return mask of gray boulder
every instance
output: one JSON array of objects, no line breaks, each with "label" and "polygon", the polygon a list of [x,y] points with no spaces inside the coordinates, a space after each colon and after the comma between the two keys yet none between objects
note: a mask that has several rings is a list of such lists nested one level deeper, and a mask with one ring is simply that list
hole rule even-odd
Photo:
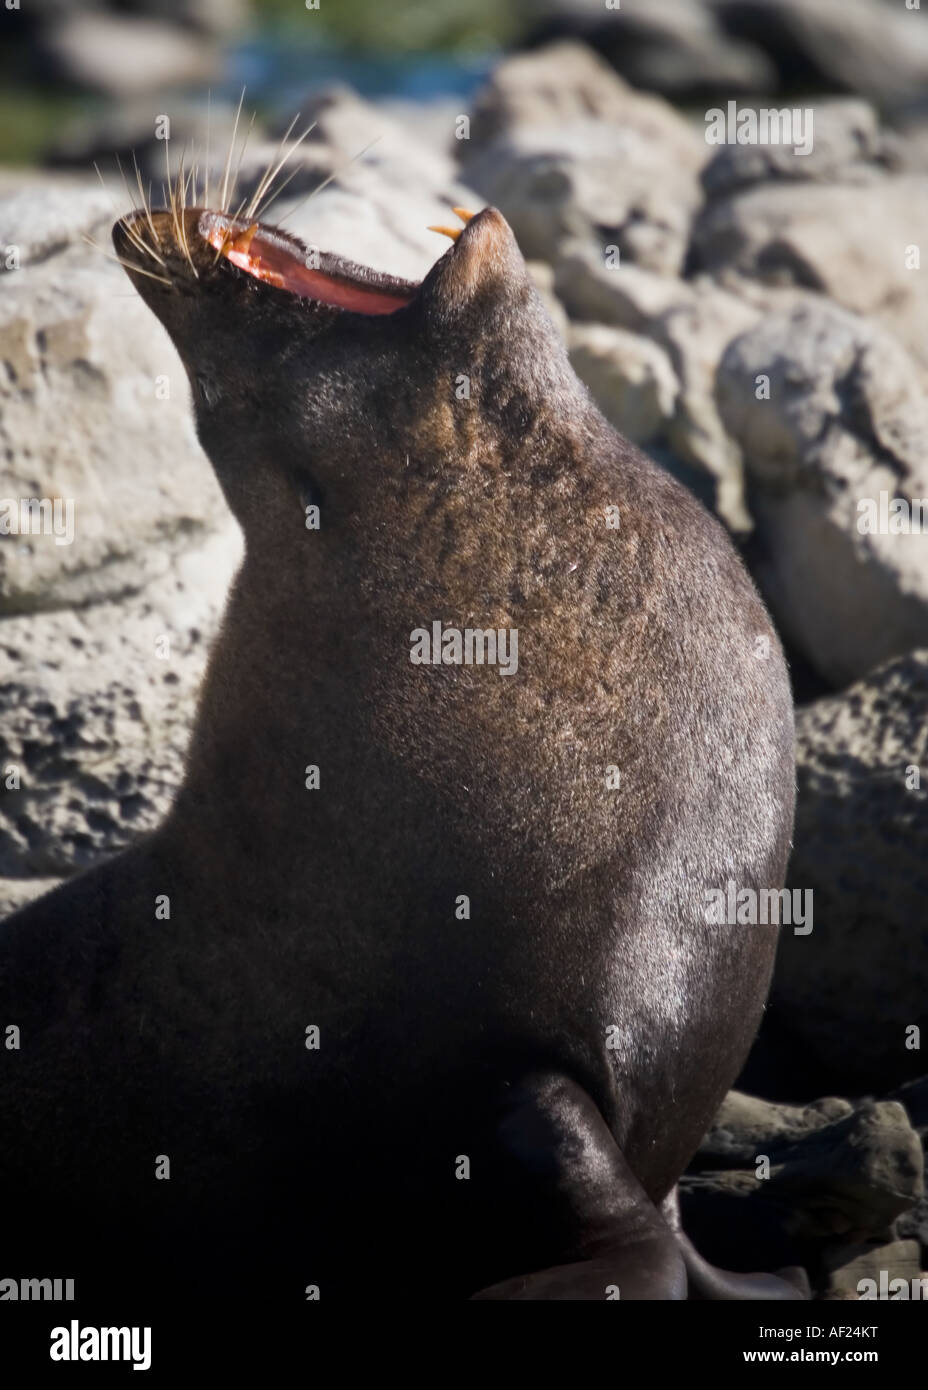
[{"label": "gray boulder", "polygon": [[561,243],[577,237],[602,253],[607,246],[617,246],[622,258],[669,275],[681,270],[692,217],[701,200],[698,177],[708,149],[691,127],[661,100],[634,92],[594,56],[574,45],[554,45],[502,63],[475,104],[470,158],[466,156],[461,176],[509,218],[526,256],[556,262]]},{"label": "gray boulder", "polygon": [[[923,1266],[921,1246],[916,1239],[897,1239],[885,1242],[869,1241],[854,1245],[841,1245],[827,1252],[824,1260],[826,1280],[821,1297],[827,1300],[858,1299],[866,1292],[868,1298],[923,1298],[922,1289],[928,1290],[928,1279],[921,1285]],[[899,1283],[891,1281],[901,1281],[906,1287],[904,1295],[899,1289]]]},{"label": "gray boulder", "polygon": [[42,29],[34,47],[46,72],[59,81],[110,97],[128,97],[142,90],[156,93],[166,87],[194,86],[219,78],[222,72],[221,53],[208,36],[151,15],[127,15],[88,10],[68,12]]},{"label": "gray boulder", "polygon": [[[928,650],[897,658],[841,693],[797,711],[798,798],[794,849],[789,870],[789,886],[813,891],[814,928],[807,937],[782,932],[771,998],[771,1011],[779,1030],[791,1040],[795,1053],[848,1088],[882,1090],[925,1072],[928,1043],[928,820]],[[928,1106],[913,1112],[913,1122],[928,1126]]]},{"label": "gray boulder", "polygon": [[679,387],[666,352],[645,338],[605,324],[581,324],[570,326],[568,340],[572,365],[607,418],[625,435],[640,444],[646,444],[664,434],[673,415]]},{"label": "gray boulder", "polygon": [[[916,367],[901,346],[878,327],[811,295],[786,312],[770,315],[727,346],[718,368],[716,401],[726,429],[742,451],[748,482],[748,506],[757,528],[759,544],[755,572],[784,633],[826,681],[837,687],[861,676],[884,660],[928,641],[928,535],[912,530],[918,499],[928,499],[928,408]],[[907,534],[881,514],[875,516],[876,531],[866,529],[882,499],[905,498],[911,525]]]},{"label": "gray boulder", "polygon": [[928,75],[928,36],[920,13],[904,6],[865,0],[714,0],[714,8],[729,36],[764,47],[777,65],[782,84],[860,93],[891,107],[922,96]]},{"label": "gray boulder", "polygon": [[[710,198],[716,198],[765,181],[790,180],[853,184],[867,184],[879,179],[902,163],[901,142],[880,126],[879,117],[871,104],[858,99],[846,98],[815,102],[810,109],[812,113],[812,147],[809,153],[797,154],[792,146],[784,144],[728,144],[718,147],[703,171],[702,184]],[[790,102],[785,100],[763,104],[790,107]],[[762,105],[757,102],[749,104],[754,110]]]},{"label": "gray boulder", "polygon": [[636,86],[659,93],[677,101],[695,100],[706,93],[723,90],[730,94],[770,90],[776,85],[776,70],[759,46],[733,39],[722,30],[711,9],[699,0],[662,0],[661,6],[630,6],[607,9],[601,0],[531,0],[531,14],[537,34],[580,37],[601,53],[621,75]]},{"label": "gray boulder", "polygon": [[91,602],[136,590],[170,565],[172,557],[225,518],[225,505],[211,469],[195,437],[185,373],[167,336],[133,291],[121,268],[81,240],[87,230],[105,252],[110,251],[109,228],[122,206],[111,204],[90,184],[80,189],[45,177],[0,200],[0,235],[21,239],[21,267],[0,276],[0,357],[4,365],[0,387],[0,495],[6,499],[57,498],[73,507],[73,538],[8,533],[0,543],[0,612],[17,613]]},{"label": "gray boulder", "polygon": [[[715,383],[718,365],[729,343],[761,318],[761,310],[703,277],[694,281],[677,281],[633,265],[612,266],[587,242],[569,242],[561,250],[554,283],[562,300],[573,318],[598,321],[647,338],[669,363],[677,385],[672,395],[665,389],[655,400],[663,426],[656,432],[666,449],[681,462],[706,474],[714,482],[716,510],[734,530],[746,530],[750,526],[743,500],[743,476],[740,452],[725,430],[716,406]],[[577,354],[574,366],[608,416],[623,432],[625,402],[621,392],[621,374],[605,377],[589,354]]]},{"label": "gray boulder", "polygon": [[842,1283],[833,1275],[858,1255],[861,1244],[877,1243],[897,1264],[889,1266],[893,1276],[919,1259],[917,1244],[894,1252],[887,1249],[894,1239],[894,1221],[916,1206],[924,1191],[922,1146],[901,1104],[890,1101],[853,1103],[830,1097],[802,1107],[776,1104],[731,1091],[679,1186],[685,1228],[706,1256],[737,1269],[797,1264],[806,1268],[816,1289],[831,1289]]},{"label": "gray boulder", "polygon": [[29,895],[29,884],[70,875],[123,848],[161,821],[180,782],[198,686],[231,578],[241,554],[240,534],[230,519],[225,528],[176,556],[172,569],[127,599],[0,620],[0,637],[7,660],[0,684],[0,878],[8,907]]},{"label": "gray boulder", "polygon": [[691,253],[693,269],[701,268],[717,276],[728,268],[772,285],[788,285],[817,291],[849,310],[869,316],[891,331],[914,357],[921,368],[923,385],[928,379],[928,339],[923,328],[928,314],[928,276],[914,264],[921,229],[928,220],[928,176],[917,174],[901,174],[875,179],[865,184],[772,180],[709,201],[694,223]]}]

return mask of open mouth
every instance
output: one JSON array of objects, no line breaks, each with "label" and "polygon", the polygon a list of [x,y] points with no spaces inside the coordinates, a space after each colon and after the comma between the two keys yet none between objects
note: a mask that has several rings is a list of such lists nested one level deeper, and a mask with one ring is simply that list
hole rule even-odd
[{"label": "open mouth", "polygon": [[[152,280],[173,288],[177,272],[171,262],[179,259],[196,281],[203,271],[209,273],[222,258],[253,279],[299,298],[364,316],[388,316],[410,305],[421,289],[421,284],[369,269],[338,255],[305,246],[297,237],[281,228],[203,208],[153,210],[146,207],[120,219],[112,230],[117,257],[140,286]],[[430,226],[456,242],[476,215],[462,208],[454,208],[465,227]]]},{"label": "open mouth", "polygon": [[298,239],[278,229],[252,224],[236,223],[222,214],[203,212],[198,223],[199,234],[239,269],[260,280],[297,296],[363,315],[389,315],[406,306],[414,297],[418,286],[365,268],[326,253],[307,249]]}]

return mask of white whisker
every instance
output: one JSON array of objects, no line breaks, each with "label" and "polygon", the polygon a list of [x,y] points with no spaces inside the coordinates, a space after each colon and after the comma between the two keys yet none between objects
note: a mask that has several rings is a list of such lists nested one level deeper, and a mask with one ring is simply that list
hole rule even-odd
[{"label": "white whisker", "polygon": [[273,182],[284,166],[315,127],[317,123],[313,122],[295,142],[291,145],[270,175],[254,195],[247,214],[250,217],[257,217],[266,212],[268,207],[278,198],[286,186],[299,171],[299,167],[293,169],[277,190],[268,198]]},{"label": "white whisker", "polygon": [[228,195],[228,180],[231,164],[245,92],[245,87],[243,87],[237,109],[231,138],[224,171],[221,193],[221,209],[224,213],[228,205],[227,201]]},{"label": "white whisker", "polygon": [[211,89],[208,89],[207,100],[206,150],[204,170],[204,206],[209,207],[209,184],[211,141]]},{"label": "white whisker", "polygon": [[171,288],[172,282],[165,277],[156,274],[130,262],[101,246],[87,235],[83,235],[82,239],[100,254],[125,268],[153,279]]},{"label": "white whisker", "polygon": [[[93,165],[100,181],[101,185],[113,208],[114,216],[123,226],[132,243],[141,254],[151,256],[164,265],[161,259],[144,240],[132,225],[121,215],[110,190],[106,185],[98,165],[94,160]],[[134,200],[129,190],[117,155],[117,166],[122,174],[128,200],[136,211]]]},{"label": "white whisker", "polygon": [[[137,158],[133,148],[132,155],[136,178],[143,207],[156,245],[160,247],[160,243],[151,213],[151,188],[149,184],[149,193],[146,199]],[[156,260],[160,258],[156,253]]]},{"label": "white whisker", "polygon": [[377,136],[354,155],[335,170],[305,197],[298,202],[279,220],[277,225],[281,225],[285,221],[309,201],[316,196],[354,162],[362,156],[384,137]]},{"label": "white whisker", "polygon": [[[238,183],[243,160],[256,120],[256,113],[253,113],[240,150],[232,183],[229,195],[231,200],[235,193]],[[222,211],[225,213],[228,205],[224,203]]]},{"label": "white whisker", "polygon": [[299,118],[299,111],[291,121],[267,167],[258,184],[249,203],[247,216],[250,216],[255,205],[259,202],[271,169],[278,157],[284,149],[288,139]]}]

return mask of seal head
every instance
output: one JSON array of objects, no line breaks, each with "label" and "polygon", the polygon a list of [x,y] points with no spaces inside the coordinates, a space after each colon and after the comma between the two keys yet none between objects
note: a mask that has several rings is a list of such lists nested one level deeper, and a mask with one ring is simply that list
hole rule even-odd
[{"label": "seal head", "polygon": [[[420,284],[378,274],[272,227],[235,221],[201,209],[135,215],[116,224],[113,243],[138,291],[169,332],[190,379],[199,434],[234,511],[248,532],[249,479],[262,465],[282,466],[330,504],[333,525],[391,469],[423,466],[440,453],[458,469],[468,466],[475,432],[465,410],[454,410],[455,389],[469,393],[479,376],[481,411],[498,411],[501,430],[523,436],[532,409],[559,409],[575,416],[589,405],[568,363],[565,349],[530,278],[508,222],[490,206],[474,216]],[[486,428],[481,446],[485,456],[495,454],[493,431]],[[161,265],[144,258],[139,245],[157,252]],[[259,504],[266,516],[269,499],[265,492]],[[240,437],[242,454],[231,442]]]}]

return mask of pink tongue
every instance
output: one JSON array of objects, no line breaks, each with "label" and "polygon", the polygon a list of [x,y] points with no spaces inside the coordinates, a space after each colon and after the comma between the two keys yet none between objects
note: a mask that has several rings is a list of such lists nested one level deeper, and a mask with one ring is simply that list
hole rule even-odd
[{"label": "pink tongue", "polygon": [[272,246],[261,245],[256,236],[248,253],[230,248],[225,254],[232,263],[259,279],[265,280],[294,294],[365,315],[383,315],[393,313],[409,302],[404,298],[390,295],[341,281],[303,265],[297,258],[288,256]]}]

